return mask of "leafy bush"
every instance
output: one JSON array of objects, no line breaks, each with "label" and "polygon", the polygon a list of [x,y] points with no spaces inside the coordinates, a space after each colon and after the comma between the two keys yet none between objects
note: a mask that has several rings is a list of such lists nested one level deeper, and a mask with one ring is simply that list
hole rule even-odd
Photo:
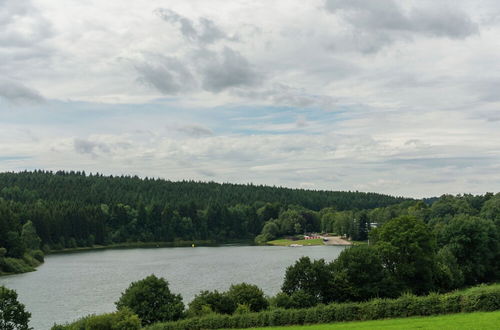
[{"label": "leafy bush", "polygon": [[27,272],[34,271],[34,268],[26,263],[23,259],[11,258],[8,257],[4,258],[0,258],[0,270],[1,272],[12,273],[22,273]]},{"label": "leafy bush", "polygon": [[216,290],[212,292],[208,291],[203,291],[194,298],[189,304],[189,308],[187,314],[190,316],[198,316],[205,315],[208,313],[213,312],[221,314],[233,314],[238,306],[233,299],[226,293],[221,293]]},{"label": "leafy bush", "polygon": [[150,275],[144,279],[136,282],[132,282],[116,303],[117,309],[129,308],[141,318],[143,325],[151,324],[155,322],[178,320],[183,315],[184,307],[181,296],[171,293],[168,286],[168,282],[163,278],[158,278],[154,275]]},{"label": "leafy bush", "polygon": [[39,263],[43,263],[44,261],[44,255],[43,251],[39,250],[33,250],[29,252],[30,256],[37,260]]},{"label": "leafy bush", "polygon": [[87,316],[70,324],[62,325],[54,325],[51,330],[136,330],[141,329],[141,322],[138,316],[128,309],[125,308],[114,313],[99,315],[93,315]]},{"label": "leafy bush", "polygon": [[17,300],[17,293],[13,290],[0,286],[0,329],[7,330],[29,330],[28,322],[31,315],[29,312],[25,311],[25,306]]},{"label": "leafy bush", "polygon": [[491,311],[500,309],[500,284],[488,286],[479,286],[466,290],[443,294],[432,293],[426,296],[417,296],[407,293],[396,299],[374,299],[366,302],[350,303],[337,303],[326,305],[319,305],[311,308],[301,309],[284,309],[278,308],[257,313],[240,314],[231,316],[227,315],[214,314],[203,317],[186,319],[181,321],[155,324],[146,329],[153,330],[185,330],[231,328],[240,328],[293,325],[339,322],[359,320],[367,320],[424,315],[431,315],[461,312],[484,311]]},{"label": "leafy bush", "polygon": [[269,304],[265,297],[263,292],[260,288],[255,285],[244,283],[232,285],[226,294],[237,304],[248,305],[252,312],[257,312],[268,308]]},{"label": "leafy bush", "polygon": [[294,292],[301,291],[311,296],[324,303],[332,302],[333,298],[333,290],[334,286],[332,282],[333,278],[332,265],[326,263],[323,259],[311,261],[310,257],[302,257],[294,263],[294,265],[288,267],[285,274],[285,278],[282,287],[282,292],[292,295]]},{"label": "leafy bush", "polygon": [[290,295],[282,292],[277,294],[273,301],[274,305],[279,308],[291,309],[292,308],[296,309],[301,308],[305,308],[312,307],[318,304],[318,299],[314,296],[307,293],[302,290],[299,290],[294,292]]}]

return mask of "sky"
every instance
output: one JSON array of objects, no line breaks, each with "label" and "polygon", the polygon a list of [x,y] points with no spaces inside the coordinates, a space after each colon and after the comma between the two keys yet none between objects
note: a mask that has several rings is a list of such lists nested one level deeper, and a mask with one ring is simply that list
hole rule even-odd
[{"label": "sky", "polygon": [[445,194],[499,192],[500,180],[500,5],[499,1],[293,0],[147,0],[143,1],[107,0],[0,0],[0,171],[45,170],[73,170],[116,175],[134,175],[170,179],[263,184],[307,189],[367,191],[412,197],[427,197]]}]

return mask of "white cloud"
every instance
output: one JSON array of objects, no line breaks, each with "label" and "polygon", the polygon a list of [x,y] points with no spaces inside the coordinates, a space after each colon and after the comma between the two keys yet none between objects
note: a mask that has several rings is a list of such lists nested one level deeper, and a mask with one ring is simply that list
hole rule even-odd
[{"label": "white cloud", "polygon": [[126,2],[120,1],[68,1],[64,7],[55,1],[3,1],[0,15],[0,170],[44,167],[127,173],[182,179],[189,178],[335,189],[358,189],[416,196],[464,192],[481,192],[498,189],[499,137],[498,60],[500,24],[500,7],[495,1],[356,1],[325,0],[230,1],[215,0]]}]

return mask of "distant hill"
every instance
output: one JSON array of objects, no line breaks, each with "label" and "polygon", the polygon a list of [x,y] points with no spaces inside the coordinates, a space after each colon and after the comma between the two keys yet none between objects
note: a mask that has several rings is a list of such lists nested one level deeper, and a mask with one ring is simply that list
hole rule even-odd
[{"label": "distant hill", "polygon": [[154,203],[177,205],[193,203],[199,208],[205,208],[209,203],[217,202],[224,205],[249,204],[260,202],[279,203],[285,205],[299,205],[312,210],[319,210],[326,207],[333,207],[339,210],[376,208],[399,203],[409,199],[376,193],[329,191],[322,191],[266,186],[208,182],[184,181],[173,182],[168,180],[121,176],[86,175],[85,172],[59,172],[35,171],[34,172],[0,173],[0,197],[25,202],[40,199],[50,201],[74,201],[89,204],[109,204],[122,203],[130,205],[141,203],[149,204]]},{"label": "distant hill", "polygon": [[83,172],[59,172],[35,171],[15,173],[0,173],[0,273],[13,273],[31,270],[37,263],[33,258],[43,259],[42,249],[46,252],[52,250],[114,244],[125,245],[159,242],[169,242],[175,245],[193,242],[225,242],[239,240],[253,240],[262,230],[266,222],[277,218],[287,210],[293,209],[298,216],[292,219],[303,221],[302,230],[320,231],[319,209],[328,208],[332,210],[370,209],[398,204],[407,199],[374,193],[319,191],[263,186],[207,182],[182,181],[174,182],[168,180],[121,176],[87,175]]}]

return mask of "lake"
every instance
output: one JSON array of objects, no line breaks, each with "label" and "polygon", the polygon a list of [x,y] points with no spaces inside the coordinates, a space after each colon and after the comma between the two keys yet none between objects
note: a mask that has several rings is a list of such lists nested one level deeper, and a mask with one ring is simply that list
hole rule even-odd
[{"label": "lake", "polygon": [[36,330],[50,329],[53,324],[71,321],[89,314],[115,311],[114,303],[131,282],[139,280],[151,274],[166,278],[172,292],[181,294],[186,305],[200,290],[227,290],[231,284],[245,282],[258,285],[267,295],[273,295],[279,292],[286,268],[302,256],[308,256],[314,259],[323,258],[328,261],[334,260],[344,248],[339,246],[283,247],[271,246],[222,246],[216,247],[136,249],[104,250],[65,254],[48,255],[44,263],[36,272],[0,277],[0,284],[17,291],[20,300],[32,314],[30,325]]}]

